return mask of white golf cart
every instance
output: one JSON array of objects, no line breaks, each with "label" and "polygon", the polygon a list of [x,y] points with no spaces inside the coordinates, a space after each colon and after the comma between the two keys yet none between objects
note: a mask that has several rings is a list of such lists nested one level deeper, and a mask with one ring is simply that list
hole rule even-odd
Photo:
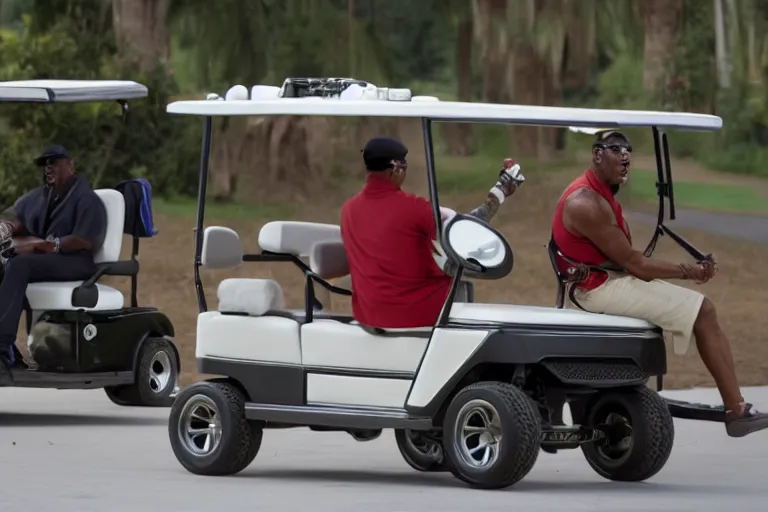
[{"label": "white golf cart", "polygon": [[[94,256],[98,271],[86,281],[30,283],[27,287],[25,309],[29,351],[33,361],[19,361],[19,355],[5,386],[68,389],[104,389],[108,397],[117,405],[154,406],[169,406],[178,387],[179,353],[172,340],[174,330],[169,318],[155,307],[138,306],[137,291],[139,240],[155,235],[154,227],[147,233],[145,222],[152,217],[148,202],[142,203],[141,183],[129,179],[115,187],[94,190],[106,206],[107,228],[104,243]],[[15,102],[51,104],[65,102],[118,102],[124,121],[128,110],[128,100],[144,98],[149,93],[144,85],[132,81],[28,80],[22,81],[0,82],[0,102]],[[104,276],[131,277],[131,299],[128,307],[121,291],[98,282]],[[120,261],[124,233],[132,237],[131,259]],[[14,244],[8,239],[2,249],[7,250]]]},{"label": "white golf cart", "polygon": [[[645,382],[666,373],[666,353],[661,328],[637,319],[556,308],[474,303],[462,279],[500,279],[511,273],[513,257],[509,244],[496,230],[474,217],[457,213],[444,223],[439,205],[431,126],[438,121],[560,126],[644,126],[716,131],[723,124],[719,117],[691,114],[542,107],[440,101],[365,85],[347,96],[315,79],[297,87],[289,78],[282,88],[233,86],[223,98],[211,93],[206,100],[173,102],[166,107],[169,113],[204,117],[194,269],[199,308],[196,345],[198,371],[223,377],[199,382],[180,391],[168,420],[170,442],[178,461],[192,474],[231,475],[245,469],[258,453],[264,428],[306,427],[319,431],[348,431],[359,440],[375,439],[382,428],[392,428],[405,461],[419,471],[449,471],[473,487],[500,488],[519,482],[535,465],[540,448],[550,452],[581,447],[590,466],[606,479],[640,481],[657,474],[669,458],[675,434],[668,404]],[[421,117],[422,121],[430,197],[442,249],[460,267],[437,324],[423,329],[389,330],[360,325],[350,317],[324,313],[314,293],[316,285],[347,296],[352,292],[332,285],[325,279],[349,272],[338,226],[308,222],[271,221],[259,233],[260,254],[244,254],[237,232],[222,226],[203,227],[213,116],[269,116],[273,115]],[[282,261],[294,263],[306,277],[306,309],[299,311],[285,310],[280,283],[266,279],[225,279],[218,285],[218,309],[208,311],[199,268],[220,269],[236,267],[243,262]],[[568,402],[575,425],[564,425],[561,411]]]}]

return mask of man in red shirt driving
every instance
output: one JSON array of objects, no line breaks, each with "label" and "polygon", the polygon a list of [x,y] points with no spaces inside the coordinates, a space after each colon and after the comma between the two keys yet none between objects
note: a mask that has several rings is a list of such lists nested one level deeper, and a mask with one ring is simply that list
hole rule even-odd
[{"label": "man in red shirt driving", "polygon": [[[407,175],[407,148],[396,138],[378,137],[370,140],[362,151],[368,178],[363,189],[344,204],[341,213],[341,233],[350,268],[350,277],[353,284],[352,306],[355,319],[362,325],[379,328],[398,328],[427,327],[435,324],[449,292],[452,277],[450,269],[440,268],[436,262],[433,242],[438,240],[433,212],[429,200],[402,191],[401,187]],[[508,161],[511,167],[502,173],[483,204],[469,213],[487,222],[495,215],[499,207],[524,181],[520,166]]]}]

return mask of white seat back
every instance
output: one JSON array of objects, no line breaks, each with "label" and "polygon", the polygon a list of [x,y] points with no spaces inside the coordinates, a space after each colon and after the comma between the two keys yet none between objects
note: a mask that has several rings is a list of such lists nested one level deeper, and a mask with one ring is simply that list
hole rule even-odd
[{"label": "white seat back", "polygon": [[229,269],[237,267],[242,263],[243,253],[243,248],[238,235],[235,231],[227,227],[215,226],[211,226],[204,229],[201,259],[202,266],[209,269]]},{"label": "white seat back", "polygon": [[106,209],[107,223],[106,233],[103,244],[95,254],[94,259],[95,263],[112,262],[119,261],[122,244],[125,213],[125,201],[123,195],[115,189],[96,189],[95,192],[100,198]]},{"label": "white seat back", "polygon": [[344,247],[342,241],[324,241],[315,243],[311,248],[309,255],[309,265],[311,270],[323,279],[334,279],[344,277],[350,274],[349,265]]},{"label": "white seat back", "polygon": [[318,242],[335,241],[341,241],[341,231],[338,225],[311,222],[289,221],[275,221],[265,224],[259,232],[258,243],[262,250],[280,254],[291,254],[301,258],[309,258],[312,247]]}]

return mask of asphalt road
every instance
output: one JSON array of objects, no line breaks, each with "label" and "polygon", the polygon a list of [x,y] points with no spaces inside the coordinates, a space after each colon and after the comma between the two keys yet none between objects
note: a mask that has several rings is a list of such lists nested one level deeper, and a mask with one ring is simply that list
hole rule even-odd
[{"label": "asphalt road", "polygon": [[[677,209],[676,214],[676,220],[664,223],[673,230],[688,228],[699,230],[703,232],[745,240],[768,245],[768,216],[763,216]],[[630,220],[636,220],[648,224],[655,225],[657,221],[656,214],[649,214],[637,212],[628,212],[626,217]]]},{"label": "asphalt road", "polygon": [[[244,510],[285,512],[292,511],[418,512],[427,511],[550,511],[554,510],[625,511],[697,511],[716,510],[765,511],[768,498],[768,431],[740,439],[728,439],[721,424],[677,421],[675,448],[665,469],[646,483],[626,484],[605,481],[590,469],[578,450],[555,455],[541,453],[535,468],[520,484],[503,491],[471,490],[448,474],[421,474],[410,469],[401,459],[389,431],[373,442],[357,443],[344,433],[318,433],[302,430],[267,431],[260,453],[252,465],[238,476],[214,478],[190,475],[178,464],[170,449],[167,432],[168,409],[121,408],[110,403],[101,391],[63,391],[0,389],[0,454],[0,511],[71,512],[151,512]],[[691,392],[668,392],[668,396],[714,402],[717,396],[711,389]],[[747,398],[768,405],[768,388],[744,390]]]}]

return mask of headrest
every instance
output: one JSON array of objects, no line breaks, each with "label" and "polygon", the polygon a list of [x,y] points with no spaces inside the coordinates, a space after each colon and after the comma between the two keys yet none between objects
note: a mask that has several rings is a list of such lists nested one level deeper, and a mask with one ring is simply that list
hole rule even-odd
[{"label": "headrest", "polygon": [[322,278],[327,280],[347,276],[350,272],[347,258],[342,242],[338,241],[327,241],[314,244],[310,250],[309,259],[309,265],[311,270]]},{"label": "headrest", "polygon": [[309,222],[289,221],[275,221],[265,224],[259,232],[258,243],[262,250],[280,254],[290,254],[302,258],[309,257],[312,246],[319,242],[334,241],[341,242],[341,231],[338,225]]}]

